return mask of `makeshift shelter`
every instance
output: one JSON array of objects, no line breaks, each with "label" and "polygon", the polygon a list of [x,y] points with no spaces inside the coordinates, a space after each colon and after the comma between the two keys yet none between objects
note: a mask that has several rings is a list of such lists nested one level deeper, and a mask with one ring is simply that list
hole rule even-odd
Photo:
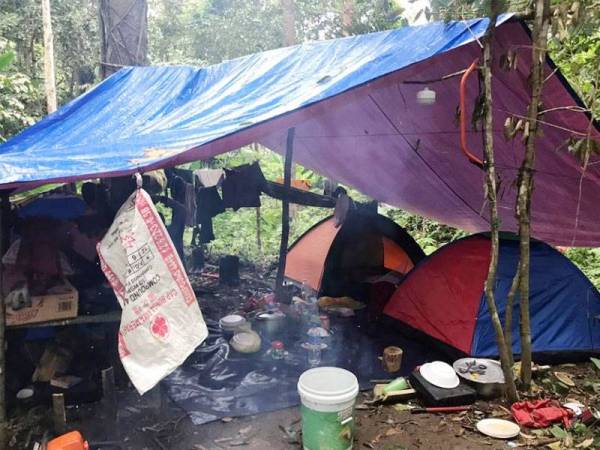
[{"label": "makeshift shelter", "polygon": [[379,214],[365,212],[353,211],[340,226],[333,216],[328,217],[307,230],[289,249],[286,262],[285,276],[300,283],[304,282],[316,291],[327,294],[344,279],[358,272],[364,275],[382,274],[386,271],[393,271],[403,274],[408,273],[425,255],[421,248],[405,230],[390,219]]},{"label": "makeshift shelter", "polygon": [[[460,77],[447,75],[460,73],[482,56],[478,40],[485,34],[488,19],[444,23],[440,22],[327,41],[314,42],[263,52],[204,68],[178,66],[124,68],[78,98],[0,146],[0,188],[25,189],[52,182],[122,175],[208,158],[256,141],[284,154],[288,127],[295,127],[293,160],[330,178],[353,187],[375,199],[469,231],[483,231],[490,228],[482,191],[484,172],[461,154],[460,131],[454,123],[460,95]],[[600,132],[578,106],[581,102],[548,58],[542,97],[545,113],[536,147],[536,186],[532,201],[532,235],[556,245],[600,246],[600,211],[596,197],[600,187],[600,156],[592,156],[584,172],[578,159],[567,151],[568,138],[588,136],[599,140]],[[503,191],[499,197],[500,218],[507,229],[515,231],[513,182],[517,176],[523,145],[520,139],[505,141],[501,127],[508,116],[525,116],[529,102],[528,78],[531,62],[531,39],[526,25],[506,15],[500,16],[494,42],[493,84],[496,164]],[[467,78],[465,97],[469,119],[479,91],[477,75]],[[426,106],[417,104],[417,93],[426,86],[436,91],[436,103]],[[482,159],[480,131],[465,131],[469,148]],[[516,52],[516,70],[503,70],[501,55],[509,51]]]},{"label": "makeshift shelter", "polygon": [[[497,356],[496,339],[485,298],[484,287],[491,256],[491,241],[484,235],[474,235],[446,245],[425,259],[405,278],[387,304],[383,313],[462,353],[475,356]],[[530,300],[532,351],[537,354],[567,354],[572,358],[575,351],[587,354],[600,351],[600,294],[588,279],[567,257],[543,242],[531,241]],[[500,317],[504,318],[508,294],[519,260],[519,240],[503,238],[500,245],[497,279],[494,294]],[[520,354],[519,317],[520,302],[517,294],[513,307],[513,353]]]},{"label": "makeshift shelter", "polygon": [[[454,124],[461,91],[467,105],[474,105],[480,93],[476,74],[461,82],[459,75],[481,57],[480,39],[489,25],[488,18],[467,21],[436,23],[321,42],[312,42],[250,55],[209,67],[127,67],[0,146],[0,185],[3,213],[7,212],[9,190],[24,190],[50,183],[122,176],[209,158],[256,142],[286,156],[288,171],[292,160],[380,201],[472,232],[490,229],[483,189],[484,172],[461,154],[461,131]],[[600,129],[580,107],[581,102],[549,58],[541,98],[545,111],[536,145],[536,186],[531,205],[533,235],[556,245],[600,246],[598,195],[600,184],[600,155],[590,156],[585,172],[566,144],[571,137],[600,139]],[[500,220],[507,229],[515,230],[513,187],[523,149],[522,140],[504,141],[500,127],[508,117],[526,116],[530,98],[531,38],[526,25],[505,14],[498,19],[493,45],[499,55],[515,52],[516,69],[504,70],[501,57],[493,59],[493,113],[496,126],[495,155],[502,191],[499,197]],[[482,158],[480,131],[462,129],[466,142],[475,156]],[[426,107],[417,103],[417,93],[426,86],[436,91],[436,102]],[[355,339],[347,339],[344,346],[363,359],[361,366],[373,369],[372,355],[351,346]],[[241,396],[233,394],[230,401],[255,414],[254,402],[235,402]],[[281,400],[296,401],[296,383],[289,383],[291,396],[277,395]],[[264,382],[256,397],[267,398],[274,391]],[[199,402],[206,402],[206,391],[192,381]],[[185,400],[193,397],[184,391]],[[246,384],[236,379],[238,387]]]}]

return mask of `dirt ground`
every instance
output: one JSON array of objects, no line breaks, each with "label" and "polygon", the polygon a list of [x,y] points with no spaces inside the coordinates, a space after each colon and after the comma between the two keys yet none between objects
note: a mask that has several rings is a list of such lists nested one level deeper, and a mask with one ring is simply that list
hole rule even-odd
[{"label": "dirt ground", "polygon": [[[226,419],[198,426],[193,425],[187,416],[156,390],[142,400],[132,391],[120,392],[120,407],[116,418],[107,417],[99,403],[78,412],[79,418],[71,419],[70,426],[74,429],[79,429],[90,441],[117,440],[123,449],[219,450],[223,449],[271,450],[299,449],[300,412],[297,407],[260,415],[241,418]],[[400,450],[416,449],[447,450],[503,449],[510,448],[507,442],[485,437],[474,430],[474,422],[480,418],[494,416],[508,418],[508,414],[496,405],[480,402],[469,413],[449,414],[411,414],[407,411],[396,411],[393,406],[384,406],[369,411],[357,410],[355,416],[356,424],[355,449]],[[513,445],[529,448],[541,447],[538,440],[530,447],[525,445],[527,441],[522,437],[513,441]],[[368,394],[360,393],[358,403],[368,398]]]},{"label": "dirt ground", "polygon": [[[118,390],[118,408],[112,410],[102,401],[67,409],[68,429],[80,430],[90,442],[114,441],[123,449],[202,450],[236,449],[261,450],[300,449],[300,415],[298,406],[270,413],[242,418],[229,418],[197,426],[173,403],[159,387],[140,397],[131,386],[125,385]],[[487,438],[475,431],[476,420],[486,417],[510,418],[509,411],[500,404],[479,402],[468,412],[449,414],[412,414],[405,410],[396,410],[393,405],[367,407],[364,402],[369,399],[370,393],[361,393],[357,401],[360,409],[355,414],[355,449],[401,450],[412,449],[506,449],[512,447],[540,448],[554,437],[550,431],[523,434],[511,443]],[[554,367],[537,378],[533,397],[567,399],[576,399],[589,406],[597,405],[600,392],[598,372],[590,362],[582,364]],[[242,285],[234,288],[220,288],[214,275],[191,278],[196,289],[202,310],[207,317],[218,317],[238,306],[252,293],[266,292],[270,282],[247,269]],[[21,411],[13,418],[10,430],[13,436],[10,449],[31,449],[34,442],[53,436],[50,412],[47,407],[39,406],[27,411]],[[587,440],[588,448],[600,443],[600,435],[590,444],[595,434],[595,427],[584,427],[566,439],[553,439],[561,445],[554,448],[572,448]],[[555,371],[567,372],[575,383],[573,388],[557,382],[553,375]],[[105,445],[96,448],[119,448]]]},{"label": "dirt ground", "polygon": [[[68,409],[68,428],[80,430],[91,443],[102,441],[116,441],[122,449],[193,450],[213,450],[228,449],[267,450],[300,449],[300,415],[298,406],[270,413],[241,418],[229,418],[197,426],[158,388],[141,397],[130,387],[118,392],[118,409],[110,410],[101,402]],[[449,414],[412,414],[407,411],[398,411],[391,405],[365,408],[364,401],[370,399],[370,393],[362,392],[356,401],[360,408],[356,412],[355,449],[400,450],[417,449],[472,450],[476,449],[545,448],[544,443],[560,444],[553,449],[568,449],[587,442],[588,448],[599,448],[593,445],[600,442],[600,436],[593,425],[578,431],[568,433],[570,441],[564,446],[564,439],[555,439],[549,430],[536,431],[524,430],[520,437],[510,442],[491,439],[479,434],[474,427],[477,420],[487,417],[510,418],[509,411],[499,402],[477,402],[469,412]],[[546,375],[558,370],[569,374],[576,385],[561,396],[543,387],[549,375],[539,376],[535,396],[578,400],[587,405],[597,405],[597,397],[592,386],[598,381],[597,373],[590,362],[575,366],[571,365],[553,367]],[[28,433],[22,433],[11,448],[32,448],[24,445],[23,437]],[[48,409],[40,416],[46,428],[50,430],[49,413]],[[97,448],[110,449],[118,447],[102,446]]]},{"label": "dirt ground", "polygon": [[[300,420],[299,408],[291,408],[270,413],[242,418],[228,419],[198,426],[193,425],[189,419],[164,396],[161,403],[151,400],[138,401],[132,404],[135,392],[120,394],[122,405],[119,410],[117,420],[108,418],[103,414],[101,405],[96,405],[85,411],[79,411],[80,418],[71,421],[70,426],[81,431],[90,441],[115,440],[120,442],[123,449],[217,450],[222,449],[279,450],[300,448],[295,432],[300,429]],[[356,412],[356,449],[368,448],[386,450],[415,449],[466,449],[508,449],[506,442],[495,441],[463,428],[461,415],[410,414],[406,411],[398,412],[391,405],[376,410]],[[152,397],[156,400],[157,395],[153,392]]]}]

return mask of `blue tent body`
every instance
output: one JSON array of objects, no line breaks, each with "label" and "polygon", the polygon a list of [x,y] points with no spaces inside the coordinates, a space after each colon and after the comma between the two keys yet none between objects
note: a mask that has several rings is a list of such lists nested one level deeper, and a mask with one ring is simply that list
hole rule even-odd
[{"label": "blue tent body", "polygon": [[[532,347],[535,353],[564,353],[575,352],[594,353],[600,351],[600,294],[585,275],[566,257],[555,249],[542,242],[533,242],[531,248],[530,294],[529,298],[532,335]],[[506,309],[506,301],[519,260],[519,242],[514,240],[502,240],[495,293],[500,316],[504,317]],[[497,355],[497,345],[485,296],[483,296],[479,308],[476,331],[473,337],[472,354],[486,356]],[[517,295],[513,309],[513,352],[518,355],[521,351],[519,326],[520,303]]]},{"label": "blue tent body", "polygon": [[[422,261],[400,285],[386,306],[385,314],[465,354],[486,357],[497,356],[496,336],[491,321],[484,290],[490,259],[491,240],[483,235],[474,235],[446,245]],[[539,354],[557,354],[574,357],[576,352],[586,354],[600,352],[600,294],[582,272],[566,257],[545,243],[532,240],[530,270],[530,310],[533,352]],[[502,320],[505,316],[508,295],[519,259],[519,241],[512,239],[501,239],[496,286],[494,290],[496,303]],[[514,354],[521,354],[519,326],[520,302],[517,294],[513,307],[512,345]]]}]

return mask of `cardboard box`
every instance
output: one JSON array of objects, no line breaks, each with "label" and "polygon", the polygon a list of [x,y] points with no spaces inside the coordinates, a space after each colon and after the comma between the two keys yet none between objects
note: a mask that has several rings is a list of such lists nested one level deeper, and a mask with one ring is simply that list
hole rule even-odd
[{"label": "cardboard box", "polygon": [[31,298],[32,302],[32,306],[15,311],[8,307],[6,309],[6,323],[8,327],[27,324],[74,318],[78,316],[78,291],[69,283],[65,281],[65,285],[53,288],[54,293],[41,296],[34,296]]}]

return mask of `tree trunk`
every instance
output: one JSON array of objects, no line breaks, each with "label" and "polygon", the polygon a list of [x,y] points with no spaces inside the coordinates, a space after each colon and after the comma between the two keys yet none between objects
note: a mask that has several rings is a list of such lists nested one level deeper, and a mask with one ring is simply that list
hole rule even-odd
[{"label": "tree trunk", "polygon": [[295,128],[289,128],[287,137],[286,151],[284,165],[284,193],[282,201],[282,232],[280,244],[278,269],[276,278],[275,291],[277,297],[282,295],[283,280],[285,271],[289,237],[289,192],[291,184],[291,174],[293,154],[293,147],[295,132]]},{"label": "tree trunk", "polygon": [[544,68],[546,57],[548,32],[550,17],[550,0],[536,0],[535,18],[533,28],[533,42],[531,76],[531,101],[528,112],[525,155],[519,173],[519,185],[516,212],[519,225],[520,253],[519,280],[520,310],[521,364],[521,381],[524,389],[528,390],[531,383],[531,368],[532,358],[529,301],[530,245],[530,221],[531,199],[533,188],[533,174],[535,159],[535,144],[538,128],[538,116],[541,93],[544,80]]},{"label": "tree trunk", "polygon": [[492,15],[489,26],[483,41],[484,46],[483,69],[485,103],[484,118],[484,149],[486,164],[486,188],[490,211],[491,237],[491,256],[488,274],[485,284],[486,301],[494,329],[503,372],[506,382],[506,393],[508,400],[512,403],[518,400],[517,392],[512,373],[512,349],[511,342],[505,339],[495,300],[495,285],[497,272],[499,252],[499,222],[497,202],[497,182],[495,166],[493,135],[492,88],[492,48],[498,9],[497,0],[492,2]]},{"label": "tree trunk", "polygon": [[100,25],[102,36],[101,66],[102,78],[106,78],[124,66],[147,65],[147,55],[148,39],[147,4],[146,0],[100,0]]},{"label": "tree trunk", "polygon": [[297,43],[296,37],[295,24],[295,6],[293,0],[281,0],[281,4],[283,13],[283,42],[284,46],[291,46]]},{"label": "tree trunk", "polygon": [[44,81],[47,104],[47,110],[49,114],[54,112],[57,108],[55,73],[54,58],[52,25],[51,21],[50,0],[42,0],[42,14],[43,26],[44,48]]},{"label": "tree trunk", "polygon": [[342,36],[350,36],[353,22],[354,9],[354,5],[353,0],[342,0]]}]

